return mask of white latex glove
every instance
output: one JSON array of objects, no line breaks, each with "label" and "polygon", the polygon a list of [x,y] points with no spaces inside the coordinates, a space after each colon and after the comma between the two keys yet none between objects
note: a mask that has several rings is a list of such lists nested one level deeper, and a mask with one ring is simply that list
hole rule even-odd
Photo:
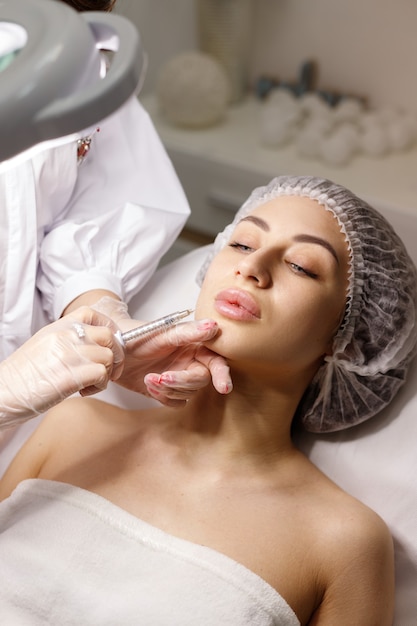
[{"label": "white latex glove", "polygon": [[82,395],[89,395],[105,388],[109,380],[115,380],[123,370],[124,350],[113,334],[119,329],[111,319],[88,307],[83,307],[61,319],[44,327],[9,357],[0,364],[0,428],[13,426],[42,413],[79,390]]},{"label": "white latex glove", "polygon": [[[129,342],[125,348],[125,360],[123,372],[116,382],[120,385],[134,391],[151,396],[167,406],[181,406],[199,389],[211,383],[219,393],[225,394],[230,392],[233,388],[228,365],[224,359],[208,349],[202,344],[215,336],[219,330],[216,322],[207,319],[181,323],[143,343]],[[127,304],[109,297],[104,297],[93,306],[113,319],[123,332],[141,325],[143,321],[134,320],[129,316]]]}]

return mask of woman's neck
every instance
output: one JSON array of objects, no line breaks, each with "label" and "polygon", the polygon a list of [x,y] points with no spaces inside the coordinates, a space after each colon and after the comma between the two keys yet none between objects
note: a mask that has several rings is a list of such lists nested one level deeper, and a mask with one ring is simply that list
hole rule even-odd
[{"label": "woman's neck", "polygon": [[279,389],[275,383],[270,385],[249,379],[235,372],[233,376],[234,388],[231,394],[224,396],[219,394],[211,387],[204,389],[188,402],[186,407],[177,413],[179,419],[176,423],[190,453],[198,452],[200,458],[203,451],[223,457],[225,462],[243,458],[262,463],[294,449],[291,439],[291,422],[302,393]]}]

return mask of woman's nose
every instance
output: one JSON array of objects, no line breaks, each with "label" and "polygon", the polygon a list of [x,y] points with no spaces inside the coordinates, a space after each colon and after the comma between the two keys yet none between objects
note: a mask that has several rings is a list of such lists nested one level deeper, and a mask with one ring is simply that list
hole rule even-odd
[{"label": "woman's nose", "polygon": [[239,275],[246,279],[256,282],[258,287],[263,288],[268,288],[271,284],[271,273],[267,261],[261,255],[254,252],[240,259],[236,266],[235,271],[235,275]]}]

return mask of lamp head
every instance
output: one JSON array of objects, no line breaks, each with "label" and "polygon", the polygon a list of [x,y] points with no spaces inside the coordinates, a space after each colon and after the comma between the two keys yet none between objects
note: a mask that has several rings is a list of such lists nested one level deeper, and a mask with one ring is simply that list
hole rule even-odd
[{"label": "lamp head", "polygon": [[[74,134],[101,121],[115,111],[131,96],[139,91],[145,71],[146,61],[137,30],[129,20],[120,16],[101,12],[79,13],[64,3],[53,0],[0,0],[0,164],[39,144]],[[111,51],[111,61],[108,68],[103,57],[103,50]]]}]

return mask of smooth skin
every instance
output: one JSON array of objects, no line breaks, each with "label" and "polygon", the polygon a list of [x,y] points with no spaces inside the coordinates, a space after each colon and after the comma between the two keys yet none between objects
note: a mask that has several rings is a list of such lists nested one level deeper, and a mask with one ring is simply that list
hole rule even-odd
[{"label": "smooth skin", "polygon": [[219,550],[258,574],[285,598],[304,626],[391,626],[394,600],[393,541],[382,518],[327,479],[292,443],[290,431],[294,413],[304,390],[327,353],[331,352],[332,339],[343,315],[347,284],[348,252],[335,218],[311,199],[281,197],[259,207],[238,225],[229,243],[214,260],[205,278],[195,315],[213,318],[219,323],[220,332],[208,345],[226,359],[232,370],[234,390],[224,397],[211,388],[201,389],[183,408],[128,411],[90,399],[69,400],[52,410],[12,464],[1,483],[0,496],[5,499],[22,479],[32,477],[63,481],[100,494],[127,511],[175,536]]}]

